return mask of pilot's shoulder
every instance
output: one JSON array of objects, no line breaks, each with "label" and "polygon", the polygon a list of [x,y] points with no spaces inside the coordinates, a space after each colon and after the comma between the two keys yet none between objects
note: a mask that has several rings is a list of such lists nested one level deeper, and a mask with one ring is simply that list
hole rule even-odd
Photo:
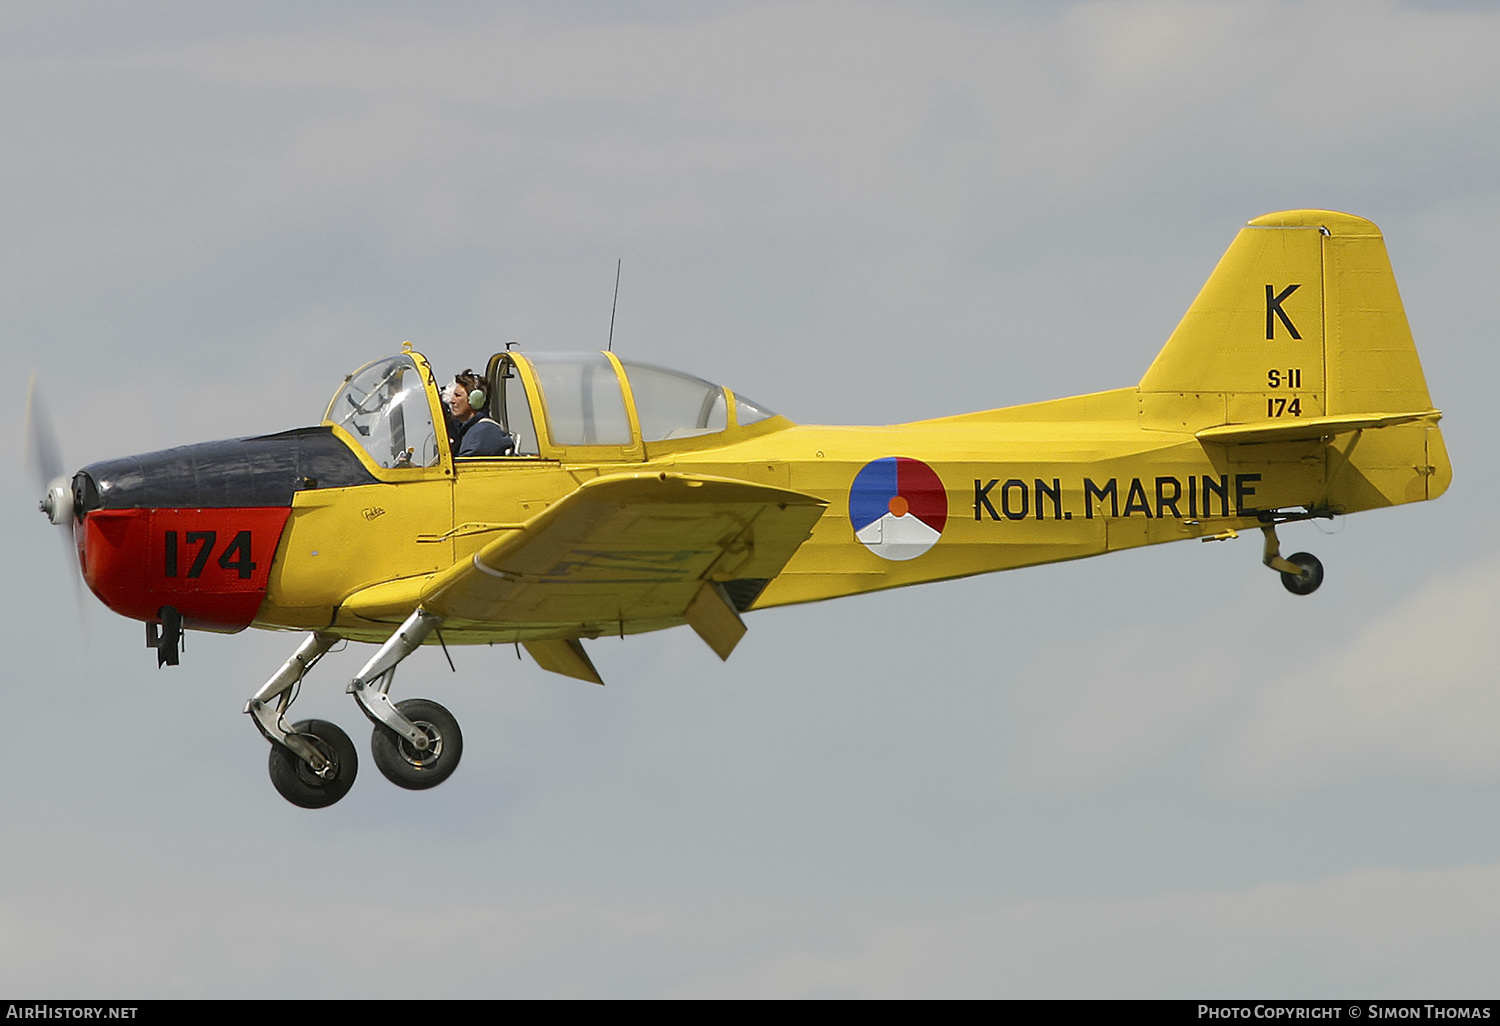
[{"label": "pilot's shoulder", "polygon": [[459,456],[486,455],[502,455],[511,444],[511,437],[499,423],[488,417],[483,417],[464,429],[458,453]]}]

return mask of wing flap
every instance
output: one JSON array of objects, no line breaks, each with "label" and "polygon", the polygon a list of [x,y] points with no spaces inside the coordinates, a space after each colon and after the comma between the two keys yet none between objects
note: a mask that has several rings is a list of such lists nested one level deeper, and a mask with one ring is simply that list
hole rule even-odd
[{"label": "wing flap", "polygon": [[542,669],[600,685],[605,684],[578,639],[549,639],[538,641],[525,642],[524,646]]},{"label": "wing flap", "polygon": [[746,628],[731,600],[721,585],[709,582],[703,584],[685,612],[689,624],[722,660],[726,660],[746,632]]}]

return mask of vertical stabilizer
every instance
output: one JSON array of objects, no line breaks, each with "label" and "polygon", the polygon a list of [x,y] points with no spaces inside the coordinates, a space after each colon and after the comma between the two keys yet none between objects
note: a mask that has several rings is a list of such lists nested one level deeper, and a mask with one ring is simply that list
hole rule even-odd
[{"label": "vertical stabilizer", "polygon": [[1370,220],[1330,211],[1296,210],[1262,216],[1242,229],[1138,386],[1143,427],[1194,431],[1221,424],[1250,424],[1286,418],[1409,413],[1431,409],[1431,401],[1380,232]]}]

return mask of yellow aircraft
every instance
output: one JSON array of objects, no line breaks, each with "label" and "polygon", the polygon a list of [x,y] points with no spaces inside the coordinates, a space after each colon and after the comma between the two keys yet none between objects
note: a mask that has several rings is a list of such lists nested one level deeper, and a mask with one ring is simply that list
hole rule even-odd
[{"label": "yellow aircraft", "polygon": [[459,455],[430,364],[412,349],[361,368],[337,389],[320,426],[95,463],[51,485],[42,510],[73,533],[85,581],[109,608],[144,622],[159,663],[176,664],[182,629],[234,632],[247,627],[308,631],[306,638],[245,707],[271,744],[270,774],[281,795],[301,807],[326,807],[345,795],[357,773],[357,750],[339,727],[320,720],[287,723],[288,706],[306,672],[341,639],[380,645],[347,687],[374,725],[373,759],[397,785],[420,790],[445,780],[461,758],[462,736],[453,715],[430,700],[390,701],[394,668],[421,644],[519,643],[547,670],[602,684],[582,641],[688,625],[725,659],[743,634],[745,611],[1082,557],[1179,539],[1225,539],[1252,527],[1264,531],[1263,561],[1299,596],[1317,589],[1324,571],[1311,554],[1280,555],[1277,525],[1438,497],[1452,472],[1380,233],[1372,222],[1338,212],[1300,210],[1262,216],[1244,227],[1137,386],[1070,398],[886,427],[798,426],[730,388],[607,353],[498,352],[463,400],[504,441],[499,455]]}]

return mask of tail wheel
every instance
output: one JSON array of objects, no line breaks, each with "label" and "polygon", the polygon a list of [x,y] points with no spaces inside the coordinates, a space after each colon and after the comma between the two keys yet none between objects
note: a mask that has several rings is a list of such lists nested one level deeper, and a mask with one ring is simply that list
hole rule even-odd
[{"label": "tail wheel", "polygon": [[429,740],[428,748],[422,749],[384,725],[376,725],[371,744],[373,758],[381,773],[389,780],[402,788],[420,790],[434,787],[446,780],[456,769],[461,757],[463,744],[461,731],[455,717],[439,703],[421,699],[410,699],[396,704],[396,709],[424,733]]},{"label": "tail wheel", "polygon": [[357,776],[358,762],[357,750],[351,740],[337,725],[322,720],[308,720],[295,723],[292,731],[311,743],[330,762],[328,773],[320,775],[295,753],[281,744],[272,744],[269,760],[269,772],[274,787],[289,802],[303,808],[322,808],[334,804],[347,794]]},{"label": "tail wheel", "polygon": [[1300,573],[1281,572],[1282,582],[1288,591],[1297,595],[1307,595],[1317,590],[1323,581],[1324,571],[1321,562],[1310,553],[1301,552],[1288,556],[1288,561],[1300,567]]}]

